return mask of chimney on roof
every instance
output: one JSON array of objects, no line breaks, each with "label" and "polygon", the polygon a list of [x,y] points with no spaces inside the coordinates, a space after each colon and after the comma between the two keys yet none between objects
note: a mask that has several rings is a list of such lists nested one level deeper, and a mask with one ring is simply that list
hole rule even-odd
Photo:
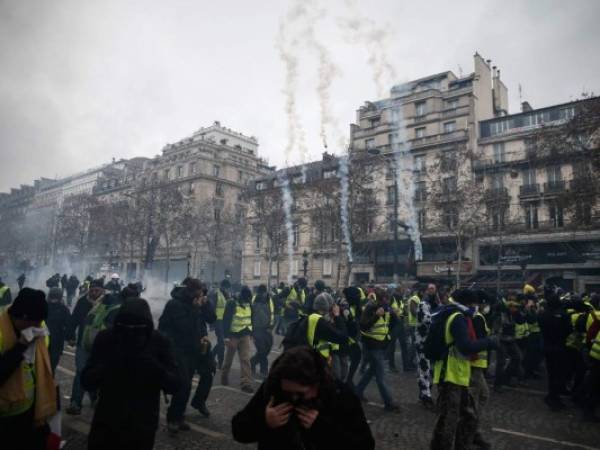
[{"label": "chimney on roof", "polygon": [[221,126],[220,121],[214,121],[214,125],[218,127],[219,127]]},{"label": "chimney on roof", "polygon": [[528,112],[533,110],[532,106],[527,101],[523,101],[521,104],[521,111],[524,112]]}]

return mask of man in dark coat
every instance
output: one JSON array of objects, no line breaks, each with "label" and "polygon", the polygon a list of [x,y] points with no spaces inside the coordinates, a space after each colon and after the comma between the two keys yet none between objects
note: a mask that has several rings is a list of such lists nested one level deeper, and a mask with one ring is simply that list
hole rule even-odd
[{"label": "man in dark coat", "polygon": [[[184,418],[187,405],[190,395],[193,375],[198,370],[201,377],[192,406],[199,410],[204,416],[209,415],[205,403],[212,385],[212,373],[213,367],[209,367],[207,356],[210,352],[207,336],[207,323],[213,323],[216,319],[215,311],[206,296],[207,290],[206,286],[197,279],[186,279],[182,285],[173,289],[171,293],[172,299],[168,301],[159,320],[159,331],[166,335],[172,341],[176,360],[182,381],[180,388],[173,395],[167,413],[167,421],[169,433],[174,435],[179,431],[186,431],[190,429]],[[200,360],[204,362],[205,366],[199,367]]]},{"label": "man in dark coat", "polygon": [[46,323],[50,333],[49,351],[52,371],[54,374],[64,349],[64,344],[71,315],[69,310],[62,301],[63,294],[61,288],[51,288],[47,297],[48,303],[48,316]]},{"label": "man in dark coat", "polygon": [[301,449],[328,450],[336,449],[353,450],[370,450],[374,448],[374,441],[359,400],[346,385],[339,381],[334,380],[329,371],[326,360],[316,351],[308,347],[295,347],[282,354],[274,363],[267,379],[242,411],[238,412],[232,419],[232,433],[235,440],[244,443],[258,443],[258,450],[297,450]]},{"label": "man in dark coat", "polygon": [[82,384],[85,389],[98,391],[99,397],[88,438],[88,449],[128,448],[142,450],[151,450],[154,445],[155,434],[159,424],[160,395],[161,389],[170,394],[175,392],[180,384],[172,348],[168,339],[154,329],[150,308],[144,299],[132,298],[125,301],[117,314],[114,327],[100,332],[94,342],[92,351],[82,375]]},{"label": "man in dark coat", "polygon": [[256,353],[250,360],[252,374],[255,374],[257,364],[260,368],[260,373],[261,377],[266,378],[268,370],[268,354],[270,353],[273,343],[272,329],[274,318],[274,305],[267,291],[266,285],[262,284],[258,286],[257,292],[252,301],[252,311],[251,315],[252,325],[252,335],[256,349]]},{"label": "man in dark coat", "polygon": [[55,287],[59,287],[60,282],[61,278],[60,279],[60,274],[56,273],[48,279],[46,281],[46,286],[49,288]]},{"label": "man in dark coat", "polygon": [[[89,289],[85,295],[79,298],[73,310],[67,332],[66,338],[71,346],[76,346],[76,354],[75,358],[76,374],[72,384],[72,388],[70,406],[64,411],[68,414],[77,415],[81,414],[81,410],[84,393],[80,381],[82,371],[87,362],[88,354],[84,347],[83,336],[88,315],[94,306],[101,302],[104,295],[104,285],[102,279],[92,280]],[[91,401],[95,401],[95,394],[89,392]]]},{"label": "man in dark coat", "polygon": [[71,275],[68,280],[67,283],[66,287],[67,299],[67,305],[70,309],[71,308],[72,302],[80,283],[78,279],[75,275]]}]

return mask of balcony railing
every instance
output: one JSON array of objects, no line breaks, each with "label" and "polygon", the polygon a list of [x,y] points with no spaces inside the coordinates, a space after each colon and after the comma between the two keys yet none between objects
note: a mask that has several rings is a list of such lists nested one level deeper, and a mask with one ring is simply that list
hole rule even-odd
[{"label": "balcony railing", "polygon": [[521,186],[520,187],[520,195],[521,197],[525,197],[538,196],[540,192],[539,191],[539,184],[526,184]]},{"label": "balcony railing", "polygon": [[562,180],[558,180],[550,182],[544,184],[544,193],[547,194],[557,194],[561,193],[565,191],[565,182]]},{"label": "balcony railing", "polygon": [[489,202],[493,202],[508,201],[509,197],[508,189],[505,187],[497,187],[495,188],[491,188],[486,191],[484,195],[485,200]]},{"label": "balcony railing", "polygon": [[569,189],[574,192],[586,193],[593,193],[595,183],[590,177],[583,177],[575,178],[569,182]]},{"label": "balcony railing", "polygon": [[436,144],[451,141],[466,139],[468,136],[468,130],[456,130],[456,131],[428,136],[419,137],[411,140],[411,146],[414,148],[426,145]]}]

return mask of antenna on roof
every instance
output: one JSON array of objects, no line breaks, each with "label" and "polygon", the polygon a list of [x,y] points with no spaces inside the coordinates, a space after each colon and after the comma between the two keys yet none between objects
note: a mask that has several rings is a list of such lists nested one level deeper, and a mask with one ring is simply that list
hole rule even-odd
[{"label": "antenna on roof", "polygon": [[519,101],[519,103],[522,103],[522,87],[520,83],[518,85]]},{"label": "antenna on roof", "polygon": [[463,77],[463,71],[461,66],[459,63],[458,67],[458,71],[460,79],[461,78]]}]

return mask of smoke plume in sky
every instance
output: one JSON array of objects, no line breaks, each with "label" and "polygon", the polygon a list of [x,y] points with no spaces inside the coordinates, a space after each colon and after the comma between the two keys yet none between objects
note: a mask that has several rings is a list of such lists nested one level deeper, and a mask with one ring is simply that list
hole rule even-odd
[{"label": "smoke plume in sky", "polygon": [[[280,167],[284,163],[288,133],[285,108],[285,74],[276,44],[280,21],[288,13],[291,1],[248,2],[227,0],[220,2],[129,0],[80,1],[0,0],[0,192],[43,177],[63,176],[108,162],[114,157],[155,156],[164,146],[218,120],[224,125],[259,138],[261,155]],[[600,93],[600,59],[595,57],[600,39],[600,1],[582,0],[566,4],[560,1],[507,1],[415,2],[376,0],[369,2],[317,1],[328,12],[315,31],[339,70],[334,83],[326,85],[331,117],[346,134],[359,106],[389,88],[385,79],[378,87],[373,78],[373,57],[366,45],[349,38],[340,24],[354,16],[385,31],[386,59],[394,66],[397,83],[448,70],[471,72],[475,50],[498,66],[509,89],[511,111],[518,111],[518,84],[522,85],[523,98],[536,107],[569,101],[585,90]],[[298,53],[295,107],[304,132],[306,159],[318,158],[323,150],[319,98],[319,59],[308,51]],[[301,152],[292,153],[289,163],[300,163]]]}]

